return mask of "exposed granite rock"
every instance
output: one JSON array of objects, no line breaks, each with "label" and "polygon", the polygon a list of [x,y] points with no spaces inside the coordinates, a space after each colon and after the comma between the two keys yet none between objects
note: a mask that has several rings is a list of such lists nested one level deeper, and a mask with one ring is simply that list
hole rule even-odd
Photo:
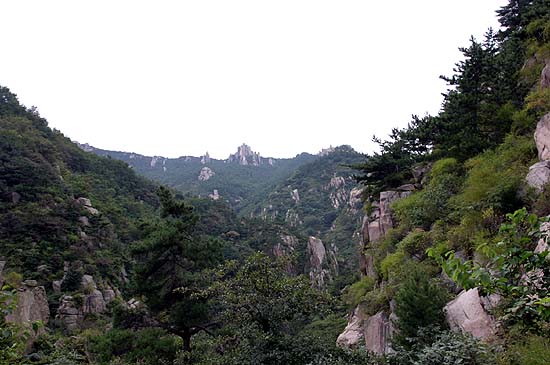
[{"label": "exposed granite rock", "polygon": [[[539,254],[549,250],[549,244],[548,242],[550,238],[550,222],[545,222],[541,224],[540,228],[541,236],[534,251],[535,253]],[[550,257],[550,256],[547,256],[547,260]]]},{"label": "exposed granite rock", "polygon": [[208,151],[207,153],[206,151],[205,155],[201,156],[201,161],[200,159],[201,164],[209,164],[211,161]]},{"label": "exposed granite rock", "polygon": [[113,301],[117,296],[117,292],[110,287],[108,287],[102,292],[105,305],[107,305]]},{"label": "exposed granite rock", "polygon": [[99,213],[99,211],[92,206],[90,199],[82,197],[80,197],[76,199],[77,203],[79,204],[92,215],[98,215]]},{"label": "exposed granite rock", "polygon": [[350,192],[348,201],[349,207],[355,211],[358,211],[362,205],[362,200],[363,188],[353,188]]},{"label": "exposed granite rock", "polygon": [[241,144],[243,145],[239,146],[237,152],[234,154],[230,155],[227,161],[231,163],[232,162],[237,162],[241,165],[246,165],[259,166],[263,161],[262,157],[256,152],[252,151],[251,147],[245,144]]},{"label": "exposed granite rock", "polygon": [[447,320],[452,330],[468,333],[477,338],[485,340],[490,340],[495,336],[497,328],[497,323],[493,317],[487,312],[498,302],[498,298],[494,296],[485,299],[481,299],[477,287],[463,292],[452,301],[447,304],[444,309],[446,313]]},{"label": "exposed granite rock", "polygon": [[526,177],[526,181],[529,186],[533,187],[536,191],[541,192],[544,186],[550,182],[550,161],[542,161],[537,163],[536,163],[529,168],[529,171]]},{"label": "exposed granite rock", "polygon": [[538,151],[539,160],[544,161],[550,160],[550,113],[546,113],[538,122],[534,136],[536,144]]},{"label": "exposed granite rock", "polygon": [[337,338],[337,345],[341,347],[354,348],[364,346],[367,351],[375,353],[379,355],[387,354],[392,352],[391,345],[391,337],[394,331],[390,318],[397,318],[393,315],[388,316],[385,312],[381,311],[370,317],[364,314],[363,308],[359,305],[355,309],[348,319],[348,324],[344,330]]},{"label": "exposed granite rock", "polygon": [[381,311],[365,320],[364,327],[365,347],[367,351],[375,353],[379,355],[391,353],[390,340],[392,333],[392,326],[386,313]]},{"label": "exposed granite rock", "polygon": [[308,250],[310,258],[310,278],[313,286],[320,288],[324,287],[325,279],[329,274],[328,270],[325,269],[324,266],[326,259],[326,250],[324,245],[322,241],[314,236],[310,236],[308,242]]},{"label": "exposed granite rock", "polygon": [[95,288],[90,294],[87,294],[84,298],[82,310],[83,313],[103,313],[106,309],[106,304],[102,292]]},{"label": "exposed granite rock", "polygon": [[211,169],[210,168],[205,166],[200,171],[198,178],[199,181],[208,181],[211,177],[215,175],[215,172]]},{"label": "exposed granite rock", "polygon": [[421,164],[414,166],[412,169],[412,173],[414,180],[416,184],[423,184],[424,180],[431,168],[431,164]]},{"label": "exposed granite rock", "polygon": [[335,151],[335,148],[332,146],[331,146],[328,148],[321,149],[321,150],[318,154],[318,156],[326,156]]},{"label": "exposed granite rock", "polygon": [[89,228],[90,224],[88,217],[84,216],[80,216],[78,219],[79,223],[84,226]]},{"label": "exposed granite rock", "polygon": [[52,282],[52,288],[55,294],[56,293],[61,293],[61,288],[62,280],[57,280]]},{"label": "exposed granite rock", "polygon": [[64,329],[69,333],[76,331],[79,327],[79,321],[81,320],[82,316],[81,312],[77,309],[72,296],[66,295],[61,298],[57,316],[56,317],[61,323]]},{"label": "exposed granite rock", "polygon": [[82,289],[86,294],[83,301],[82,313],[100,313],[104,312],[106,308],[106,304],[101,291],[97,289],[97,286],[92,276],[90,275],[83,275],[81,282]]},{"label": "exposed granite rock", "polygon": [[219,193],[217,189],[214,189],[212,194],[209,194],[209,198],[215,201],[219,200],[220,198],[220,197]]},{"label": "exposed granite rock", "polygon": [[294,201],[294,202],[298,203],[300,200],[299,192],[298,189],[293,189],[290,194],[292,198]]},{"label": "exposed granite rock", "polygon": [[27,280],[23,282],[23,285],[17,291],[17,304],[14,310],[5,317],[5,321],[21,325],[28,331],[30,336],[27,343],[27,347],[29,348],[37,337],[45,331],[43,327],[39,328],[37,332],[32,331],[32,325],[34,322],[41,321],[45,326],[48,323],[50,314],[46,292],[43,286],[38,286],[35,280]]},{"label": "exposed granite rock", "polygon": [[21,199],[21,195],[19,193],[15,192],[11,192],[11,202],[14,204],[18,204]]},{"label": "exposed granite rock", "polygon": [[348,323],[343,332],[338,336],[337,341],[337,345],[341,347],[345,347],[354,349],[360,346],[364,343],[364,315],[362,310],[359,305],[351,314],[348,319]]},{"label": "exposed granite rock", "polygon": [[549,88],[550,86],[550,60],[547,60],[546,64],[541,73],[541,84],[540,84],[542,89]]},{"label": "exposed granite rock", "polygon": [[292,253],[295,249],[298,244],[298,238],[292,235],[287,235],[281,234],[280,237],[281,241],[278,242],[273,248],[273,253],[275,257],[281,257],[286,256]]}]

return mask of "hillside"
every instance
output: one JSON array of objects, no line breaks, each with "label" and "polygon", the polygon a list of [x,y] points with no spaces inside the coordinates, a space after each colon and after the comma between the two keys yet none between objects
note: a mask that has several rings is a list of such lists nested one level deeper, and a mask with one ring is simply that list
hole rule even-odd
[{"label": "hillside", "polygon": [[492,365],[548,365],[550,351],[550,6],[549,0],[510,1],[497,12],[502,29],[488,31],[482,40],[471,39],[451,76],[442,76],[448,87],[437,115],[414,116],[405,128],[393,130],[388,139],[375,138],[380,151],[365,156],[344,145],[317,156],[303,154],[288,160],[264,158],[244,144],[226,160],[214,160],[206,156],[171,159],[100,150],[73,142],[48,126],[35,109],[25,108],[5,86],[0,91],[0,364],[199,365],[433,365],[437,364]]},{"label": "hillside", "polygon": [[212,197],[225,201],[238,212],[259,193],[267,190],[289,176],[297,167],[315,159],[315,156],[305,153],[290,159],[263,158],[246,145],[240,146],[235,154],[230,155],[227,160],[221,160],[210,158],[207,153],[201,157],[185,156],[177,158],[167,158],[159,156],[145,156],[129,152],[121,152],[102,150],[85,144],[80,146],[86,151],[102,156],[108,156],[125,162],[139,174],[178,190],[185,194],[202,197]]}]

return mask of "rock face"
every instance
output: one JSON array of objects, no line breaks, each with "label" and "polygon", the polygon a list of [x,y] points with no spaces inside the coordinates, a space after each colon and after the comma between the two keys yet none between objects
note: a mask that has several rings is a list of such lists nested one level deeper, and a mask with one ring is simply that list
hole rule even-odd
[{"label": "rock face", "polygon": [[545,161],[550,160],[550,112],[541,118],[538,123],[536,129],[534,137],[538,151],[538,156],[541,161]]},{"label": "rock face", "polygon": [[263,160],[259,153],[252,151],[251,147],[245,144],[241,144],[243,145],[239,146],[237,151],[235,154],[231,154],[227,160],[229,162],[236,162],[242,165],[247,165],[258,166],[263,163]]},{"label": "rock face", "polygon": [[491,309],[498,301],[498,297],[481,298],[477,288],[474,288],[461,293],[452,301],[447,304],[444,308],[447,320],[452,330],[468,333],[477,338],[485,340],[489,340],[495,336],[497,327],[496,321],[487,311]]},{"label": "rock face", "polygon": [[215,175],[214,171],[208,167],[203,167],[200,171],[198,178],[199,181],[208,181],[211,177]]},{"label": "rock face", "polygon": [[527,175],[526,180],[529,186],[533,187],[536,191],[541,192],[543,188],[550,180],[550,161],[541,161],[531,166]]},{"label": "rock face", "polygon": [[217,189],[214,189],[212,194],[209,194],[209,198],[216,201],[220,199],[220,197],[219,193]]},{"label": "rock face", "polygon": [[381,355],[391,352],[390,341],[393,330],[393,328],[388,317],[385,312],[381,311],[370,317],[364,322],[365,340],[365,346],[368,351]]},{"label": "rock face", "polygon": [[363,312],[359,306],[353,312],[348,319],[348,323],[346,327],[342,333],[338,336],[337,341],[337,345],[341,347],[353,348],[357,348],[363,343],[364,339],[364,317]]},{"label": "rock face", "polygon": [[531,166],[525,180],[529,186],[533,187],[536,191],[540,193],[546,184],[550,183],[550,112],[540,119],[537,125],[534,137],[538,152],[539,162]]},{"label": "rock face", "polygon": [[207,153],[203,156],[201,156],[201,161],[200,159],[201,164],[209,164],[211,161],[210,157],[208,152],[205,152]]},{"label": "rock face", "polygon": [[34,322],[40,321],[45,325],[48,323],[50,314],[46,292],[43,286],[36,286],[36,281],[32,280],[28,280],[23,283],[22,287],[17,290],[17,304],[14,310],[5,317],[5,321],[21,325],[30,331],[30,337],[28,341],[29,347],[37,336],[44,332],[44,328],[42,327],[35,333],[34,331],[30,330]]},{"label": "rock face", "polygon": [[[374,210],[371,214],[364,217],[361,230],[363,251],[370,247],[374,247],[377,243],[393,226],[393,222],[391,204],[400,199],[410,195],[412,191],[386,191],[380,193],[379,201],[373,203]],[[362,274],[375,278],[374,261],[367,253],[360,260]]]},{"label": "rock face", "polygon": [[337,345],[341,347],[354,348],[364,346],[367,351],[375,353],[379,355],[386,354],[391,352],[390,340],[394,330],[390,319],[385,312],[381,311],[370,317],[366,316],[360,304],[348,319],[348,324],[344,330],[337,338]]},{"label": "rock face", "polygon": [[78,197],[80,198],[76,199],[77,203],[80,205],[87,211],[91,214],[94,215],[98,215],[99,213],[99,211],[92,206],[90,199],[82,197]]},{"label": "rock face", "polygon": [[350,195],[345,188],[346,184],[346,179],[341,176],[333,176],[330,181],[323,189],[330,191],[329,197],[333,208],[337,209],[341,206],[345,205],[348,201]]},{"label": "rock face", "polygon": [[329,271],[324,268],[324,266],[326,259],[326,250],[324,245],[322,241],[314,236],[310,236],[308,242],[308,250],[310,258],[310,278],[313,286],[320,288],[324,287],[325,281],[325,277],[329,276]]},{"label": "rock face", "polygon": [[64,329],[69,333],[73,332],[79,328],[79,322],[81,318],[81,312],[76,308],[73,297],[66,295],[61,298],[60,304],[56,318],[59,319],[62,324]]},{"label": "rock face", "polygon": [[90,275],[83,275],[81,283],[81,287],[86,294],[83,301],[82,313],[101,313],[105,311],[106,305],[102,292],[97,289],[97,286],[92,276]]},{"label": "rock face", "polygon": [[546,64],[541,73],[541,87],[542,89],[550,87],[550,60],[547,60]]}]

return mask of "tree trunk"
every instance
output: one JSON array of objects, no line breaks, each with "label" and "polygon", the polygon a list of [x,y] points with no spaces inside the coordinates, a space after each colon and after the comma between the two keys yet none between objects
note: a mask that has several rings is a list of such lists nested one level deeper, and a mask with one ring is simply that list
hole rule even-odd
[{"label": "tree trunk", "polygon": [[181,337],[182,337],[183,341],[183,348],[185,352],[190,352],[191,350],[191,337],[192,337],[190,329],[186,328],[185,328]]}]

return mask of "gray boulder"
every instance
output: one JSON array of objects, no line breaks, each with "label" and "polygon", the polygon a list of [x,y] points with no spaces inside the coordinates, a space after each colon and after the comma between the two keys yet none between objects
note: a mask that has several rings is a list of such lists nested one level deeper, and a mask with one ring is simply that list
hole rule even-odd
[{"label": "gray boulder", "polygon": [[343,332],[338,336],[337,341],[337,345],[341,347],[352,348],[356,348],[364,343],[364,317],[363,312],[359,306],[352,312],[352,313],[348,319],[348,323]]},{"label": "gray boulder", "polygon": [[6,321],[20,325],[28,331],[29,335],[27,343],[27,348],[29,348],[37,337],[44,332],[44,327],[40,327],[36,332],[32,330],[32,324],[39,321],[46,325],[49,320],[50,314],[46,292],[43,286],[36,286],[36,281],[28,280],[24,282],[22,287],[18,289],[16,296],[17,304],[13,311],[4,317]]},{"label": "gray boulder", "polygon": [[541,73],[541,87],[542,89],[550,87],[550,60],[547,60],[547,62]]},{"label": "gray boulder", "polygon": [[537,124],[536,130],[534,136],[536,144],[538,151],[539,160],[543,161],[550,160],[550,113],[548,113],[542,117]]},{"label": "gray boulder", "polygon": [[498,303],[499,298],[495,296],[484,298],[480,297],[477,287],[463,292],[452,301],[447,304],[444,309],[446,314],[446,318],[452,330],[470,334],[478,339],[487,340],[494,338],[497,330],[497,323],[493,317],[487,311],[491,309]]},{"label": "gray boulder", "polygon": [[385,312],[381,311],[370,317],[365,322],[365,346],[367,351],[375,353],[379,355],[390,353],[391,351],[390,341],[392,333],[392,326],[390,321]]},{"label": "gray boulder", "polygon": [[534,188],[537,192],[541,192],[544,186],[550,182],[550,161],[542,161],[537,163],[536,163],[529,168],[529,171],[526,177],[526,181],[528,185]]}]

